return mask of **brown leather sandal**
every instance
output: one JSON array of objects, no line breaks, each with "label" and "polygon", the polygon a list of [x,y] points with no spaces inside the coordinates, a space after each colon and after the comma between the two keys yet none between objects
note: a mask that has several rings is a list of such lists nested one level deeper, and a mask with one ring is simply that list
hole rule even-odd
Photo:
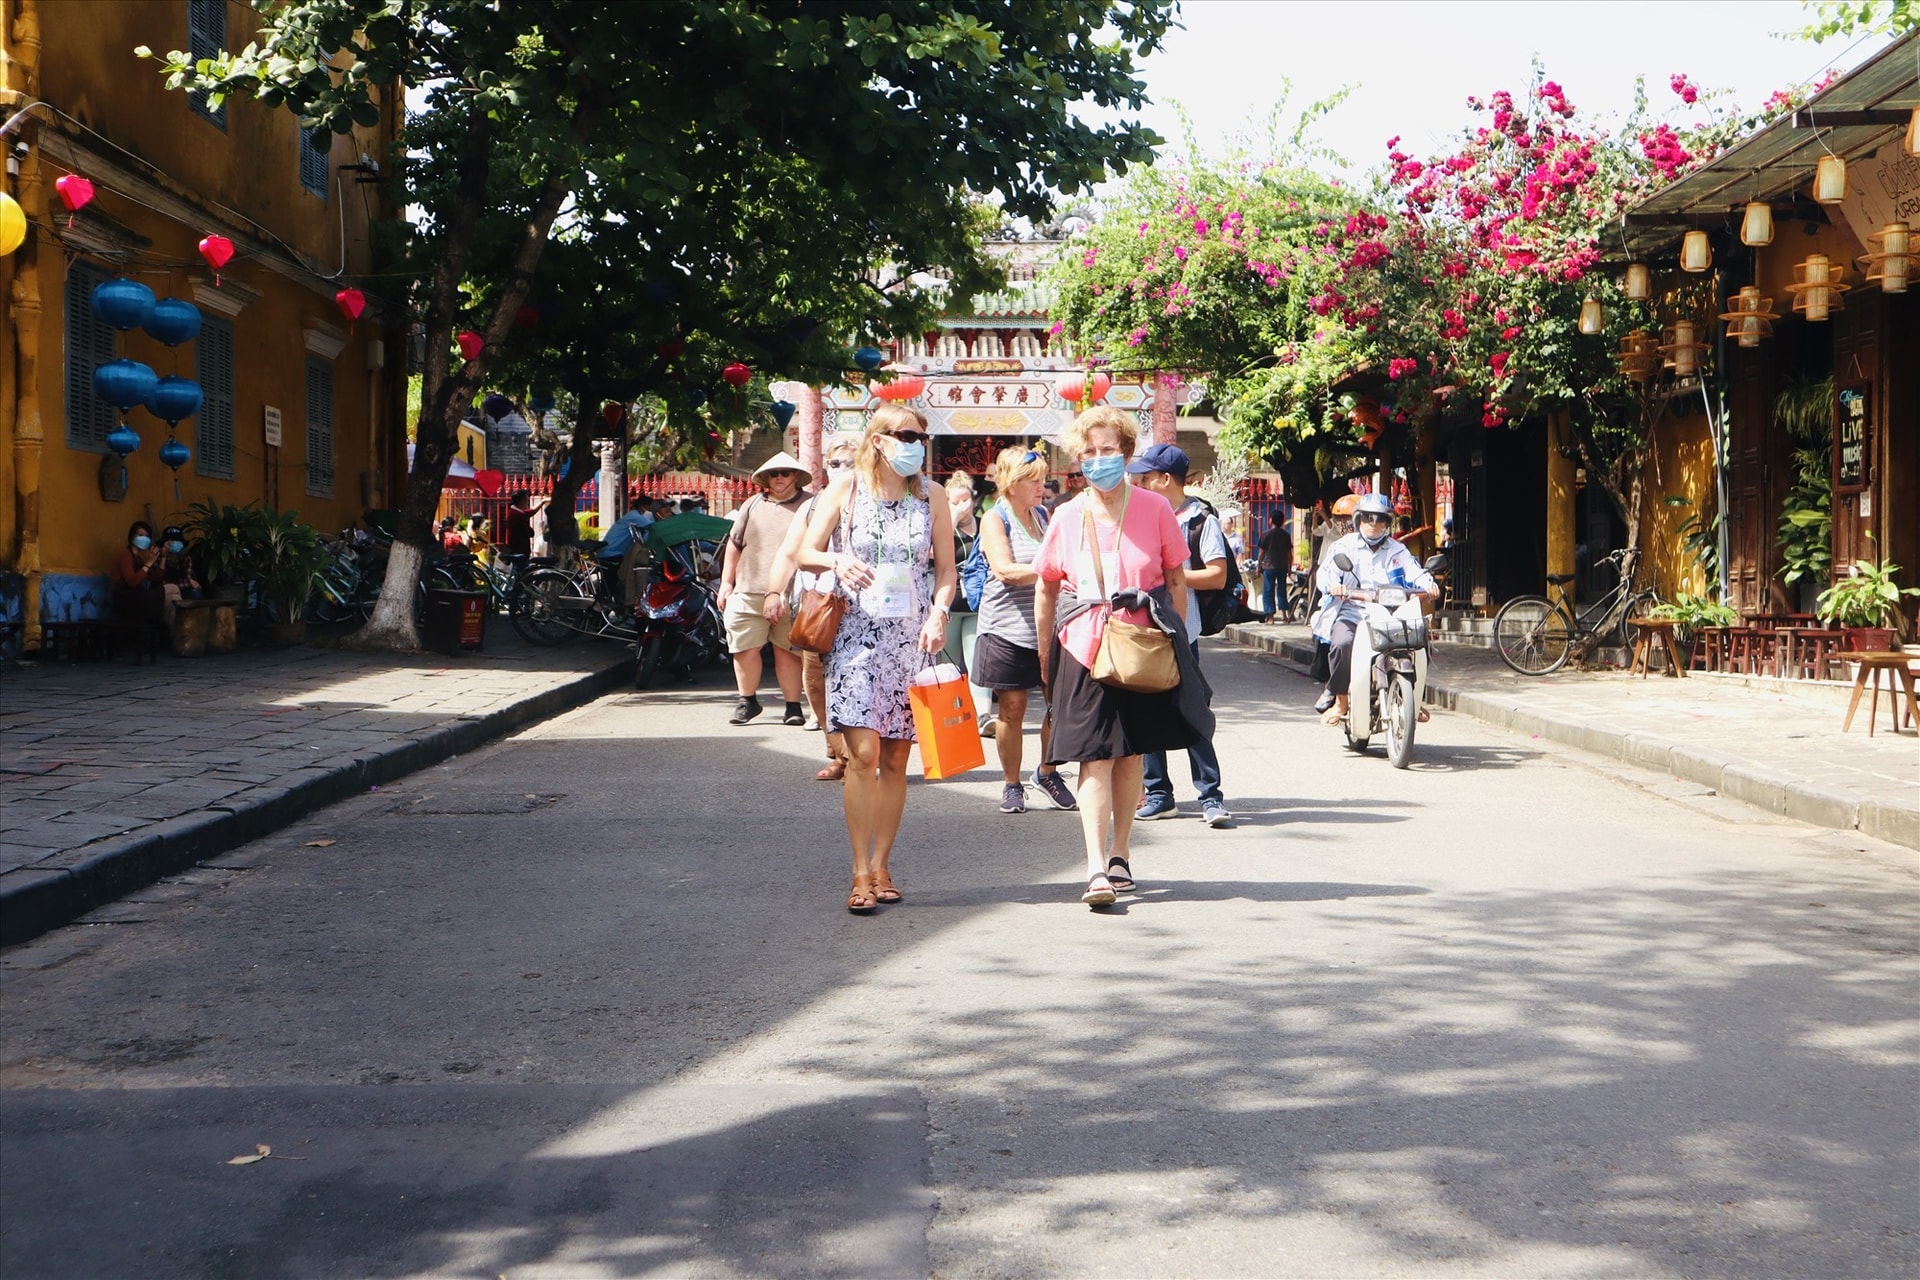
[{"label": "brown leather sandal", "polygon": [[837,781],[844,779],[846,763],[843,759],[836,758],[827,765],[815,773],[815,780],[822,781]]},{"label": "brown leather sandal", "polygon": [[876,910],[877,900],[873,891],[871,878],[867,876],[854,876],[852,882],[852,888],[847,901],[847,909],[854,913],[870,913]]},{"label": "brown leather sandal", "polygon": [[883,904],[899,903],[904,898],[887,873],[881,872],[873,876],[874,895],[877,902]]}]

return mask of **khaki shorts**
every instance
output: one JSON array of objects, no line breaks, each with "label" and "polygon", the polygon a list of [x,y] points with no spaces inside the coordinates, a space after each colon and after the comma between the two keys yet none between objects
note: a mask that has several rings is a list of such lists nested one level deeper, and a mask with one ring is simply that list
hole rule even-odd
[{"label": "khaki shorts", "polygon": [[762,610],[763,598],[736,591],[729,596],[723,615],[729,652],[737,654],[759,649],[770,640],[777,649],[793,652],[788,638],[791,622],[790,613],[777,624],[770,623]]}]

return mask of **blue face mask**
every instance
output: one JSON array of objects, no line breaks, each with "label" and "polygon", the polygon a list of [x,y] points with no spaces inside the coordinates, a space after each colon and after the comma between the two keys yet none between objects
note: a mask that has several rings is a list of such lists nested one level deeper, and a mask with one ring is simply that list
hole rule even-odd
[{"label": "blue face mask", "polygon": [[1124,480],[1127,459],[1119,454],[1099,456],[1081,461],[1081,470],[1088,483],[1101,492],[1111,491]]},{"label": "blue face mask", "polygon": [[171,553],[178,554],[184,551],[184,543],[179,540],[172,540],[167,543],[166,549]]},{"label": "blue face mask", "polygon": [[152,539],[145,535],[136,535],[132,540],[132,544],[135,549],[143,551],[149,549],[152,545]]},{"label": "blue face mask", "polygon": [[925,444],[918,442],[901,442],[896,444],[888,460],[893,472],[904,478],[911,477],[921,472],[925,459]]}]

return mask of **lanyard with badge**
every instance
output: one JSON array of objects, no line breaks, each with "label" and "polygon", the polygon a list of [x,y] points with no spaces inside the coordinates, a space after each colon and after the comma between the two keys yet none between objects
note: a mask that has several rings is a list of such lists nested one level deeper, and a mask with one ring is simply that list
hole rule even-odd
[{"label": "lanyard with badge", "polygon": [[[874,581],[860,594],[863,611],[876,618],[901,618],[914,616],[911,535],[912,508],[910,497],[904,497],[896,504],[885,504],[869,493],[875,513]],[[887,531],[890,523],[897,529],[905,529],[907,536],[898,540],[906,558],[890,562],[885,559]],[[889,520],[888,506],[898,506],[898,520]]]}]

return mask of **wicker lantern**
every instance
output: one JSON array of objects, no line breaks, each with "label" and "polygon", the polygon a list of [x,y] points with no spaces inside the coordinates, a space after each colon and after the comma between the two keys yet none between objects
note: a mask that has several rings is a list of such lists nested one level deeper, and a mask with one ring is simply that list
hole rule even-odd
[{"label": "wicker lantern", "polygon": [[1913,249],[1912,229],[1906,222],[1890,222],[1867,238],[1876,250],[1861,259],[1869,282],[1877,281],[1885,294],[1906,293],[1908,279],[1912,275],[1917,255]]},{"label": "wicker lantern", "polygon": [[1813,185],[1813,199],[1818,203],[1831,205],[1842,203],[1848,191],[1846,162],[1841,157],[1825,155],[1818,159]]},{"label": "wicker lantern", "polygon": [[1756,201],[1746,204],[1741,227],[1741,240],[1744,245],[1755,247],[1765,246],[1772,243],[1774,232],[1771,206],[1765,202]]},{"label": "wicker lantern", "polygon": [[1690,230],[1684,235],[1680,257],[1681,268],[1690,273],[1701,273],[1709,270],[1712,264],[1712,252],[1708,234],[1703,230]]},{"label": "wicker lantern", "polygon": [[1634,262],[1627,265],[1623,286],[1624,296],[1630,300],[1645,301],[1651,297],[1650,269],[1646,263]]},{"label": "wicker lantern", "polygon": [[1772,310],[1772,298],[1762,295],[1758,287],[1750,285],[1741,288],[1736,296],[1729,299],[1730,311],[1718,317],[1727,323],[1726,335],[1743,348],[1758,347],[1762,339],[1772,335],[1772,323],[1777,317]]},{"label": "wicker lantern", "polygon": [[1825,254],[1813,254],[1794,266],[1794,281],[1787,286],[1794,295],[1793,307],[1811,322],[1826,321],[1833,310],[1843,309],[1842,295],[1852,287],[1843,282],[1846,267],[1842,264],[1832,263]]},{"label": "wicker lantern", "polygon": [[1601,301],[1596,297],[1588,297],[1581,304],[1578,319],[1578,329],[1581,334],[1590,336],[1602,333],[1604,329],[1604,316]]}]

